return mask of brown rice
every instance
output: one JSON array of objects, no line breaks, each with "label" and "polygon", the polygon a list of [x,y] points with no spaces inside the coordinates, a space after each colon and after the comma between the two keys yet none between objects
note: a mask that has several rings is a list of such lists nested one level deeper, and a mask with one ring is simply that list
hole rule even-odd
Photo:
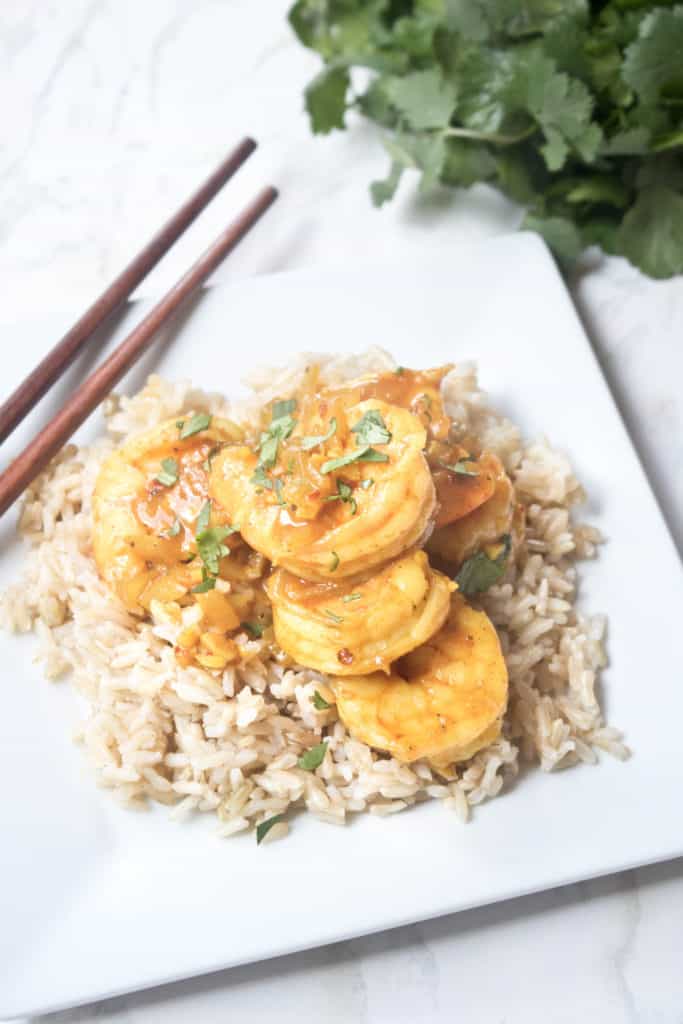
[{"label": "brown rice", "polygon": [[[287,667],[268,654],[265,642],[240,634],[241,663],[218,674],[178,665],[172,649],[173,625],[162,618],[142,623],[129,614],[100,578],[92,557],[90,500],[101,460],[124,438],[190,408],[250,421],[264,401],[291,393],[312,359],[320,363],[323,381],[331,383],[395,365],[386,353],[373,349],[361,357],[301,356],[285,368],[268,368],[252,376],[253,399],[230,406],[223,398],[152,376],[138,396],[111,398],[106,404],[107,436],[86,448],[67,447],[26,494],[19,526],[29,548],[24,576],[2,598],[2,617],[7,629],[36,632],[46,675],[52,680],[68,675],[89,706],[77,733],[99,782],[128,803],[146,803],[148,799],[174,805],[175,817],[202,810],[217,814],[221,836],[234,835],[294,806],[303,806],[326,823],[343,824],[351,812],[391,814],[425,799],[438,799],[466,822],[472,807],[498,794],[517,775],[519,758],[535,762],[547,771],[581,762],[594,763],[600,750],[624,759],[629,754],[618,731],[605,725],[596,694],[596,678],[605,661],[603,616],[584,618],[576,611],[576,560],[593,556],[601,538],[596,528],[574,522],[572,511],[584,496],[566,458],[542,440],[524,444],[516,427],[489,408],[471,365],[459,365],[443,382],[447,411],[501,457],[527,510],[526,536],[503,582],[489,589],[482,603],[498,629],[510,674],[510,702],[502,737],[457,770],[457,778],[447,782],[424,762],[404,765],[351,738],[332,709],[317,712],[310,699],[325,678],[307,668]],[[328,740],[328,754],[314,774],[296,767],[298,755],[323,737]],[[269,840],[287,833],[285,822],[270,829]]]}]

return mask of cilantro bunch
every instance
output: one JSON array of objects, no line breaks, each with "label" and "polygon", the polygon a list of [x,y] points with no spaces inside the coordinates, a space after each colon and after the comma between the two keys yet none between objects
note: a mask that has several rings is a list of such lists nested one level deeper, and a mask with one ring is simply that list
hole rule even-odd
[{"label": "cilantro bunch", "polygon": [[[370,185],[373,202],[378,206],[392,198],[405,168],[419,169],[422,191],[439,184],[466,187],[481,181],[492,183],[527,209],[523,226],[539,231],[561,259],[572,260],[587,244],[600,244],[606,252],[623,255],[652,277],[665,278],[683,271],[683,5],[620,0],[318,0],[296,0],[289,19],[300,40],[322,56],[325,67],[306,89],[305,100],[314,133],[345,128],[345,112],[353,107],[381,126],[390,163],[386,178]],[[351,75],[353,68],[369,69],[365,76]]]}]

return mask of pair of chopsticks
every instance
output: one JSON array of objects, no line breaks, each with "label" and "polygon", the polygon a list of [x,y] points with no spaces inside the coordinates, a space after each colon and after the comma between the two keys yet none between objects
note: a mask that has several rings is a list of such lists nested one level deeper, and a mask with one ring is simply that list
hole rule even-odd
[{"label": "pair of chopsticks", "polygon": [[[0,476],[0,516],[4,514],[153,342],[159,330],[185,301],[193,294],[254,225],[279,195],[273,187],[265,187],[248,205],[153,308],[114,351],[77,389],[62,408]],[[245,138],[162,228],[0,407],[0,444],[8,436],[65,371],[103,323],[132,293],[137,286],[257,147],[253,139]]]}]

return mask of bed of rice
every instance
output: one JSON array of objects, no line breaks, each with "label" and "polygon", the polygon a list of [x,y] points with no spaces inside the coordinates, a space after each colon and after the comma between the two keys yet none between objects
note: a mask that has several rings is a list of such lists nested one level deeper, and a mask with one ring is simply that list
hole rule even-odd
[{"label": "bed of rice", "polygon": [[[67,676],[87,703],[87,712],[76,733],[100,783],[127,803],[144,804],[152,800],[174,805],[174,817],[198,811],[216,813],[221,836],[234,835],[292,807],[305,808],[323,821],[344,825],[352,812],[394,813],[425,799],[436,799],[466,822],[472,807],[499,794],[516,776],[520,760],[535,762],[545,771],[596,760],[599,750],[623,758],[629,754],[618,731],[605,725],[596,692],[597,677],[605,662],[605,617],[584,618],[576,611],[576,560],[593,556],[600,539],[597,529],[574,522],[572,509],[584,496],[566,458],[543,441],[524,443],[516,426],[491,410],[478,386],[474,366],[461,364],[443,382],[447,411],[501,457],[526,508],[526,537],[503,581],[490,589],[481,602],[498,629],[510,674],[510,700],[502,737],[462,766],[448,782],[422,761],[406,766],[352,739],[332,709],[317,712],[311,698],[324,677],[308,669],[285,667],[269,654],[264,641],[239,635],[242,663],[219,674],[177,664],[162,623],[136,621],[99,578],[92,555],[90,498],[102,459],[127,436],[192,408],[249,422],[262,402],[292,394],[307,364],[320,362],[323,381],[332,383],[396,365],[386,353],[375,349],[360,357],[300,356],[285,368],[266,368],[252,375],[253,400],[231,405],[223,398],[153,376],[136,397],[112,397],[105,405],[107,436],[87,448],[68,447],[27,492],[19,527],[29,546],[24,578],[2,596],[2,619],[6,629],[36,632],[40,659],[50,680]],[[323,738],[330,744],[323,763],[314,773],[297,768],[298,755]],[[285,821],[272,827],[267,839],[282,837],[289,825]]]}]

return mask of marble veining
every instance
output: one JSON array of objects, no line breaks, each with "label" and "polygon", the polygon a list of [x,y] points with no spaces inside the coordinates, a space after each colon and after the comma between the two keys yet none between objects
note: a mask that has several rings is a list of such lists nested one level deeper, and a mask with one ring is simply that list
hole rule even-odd
[{"label": "marble veining", "polygon": [[[384,171],[385,159],[374,129],[356,122],[348,134],[313,140],[301,110],[301,91],[317,64],[292,38],[285,23],[286,0],[72,0],[5,0],[0,7],[0,85],[4,101],[0,129],[0,266],[3,297],[0,319],[5,327],[39,309],[81,310],[239,136],[252,132],[262,144],[252,160],[139,290],[149,296],[166,287],[252,193],[269,179],[281,187],[283,195],[267,221],[215,275],[218,280],[313,264],[330,267],[448,260],[449,248],[516,228],[521,212],[487,187],[419,199],[408,179],[395,203],[376,213],[368,202],[367,183]],[[683,866],[674,862],[489,907],[54,1015],[52,1022],[172,1023],[176,1021],[341,1022],[372,1024],[458,1020],[499,1024],[575,1024],[580,1020],[610,1024],[683,1024],[683,973],[680,968],[683,909]],[[683,551],[683,279],[653,283],[624,263],[589,253],[569,282],[579,311],[678,545]]]}]

